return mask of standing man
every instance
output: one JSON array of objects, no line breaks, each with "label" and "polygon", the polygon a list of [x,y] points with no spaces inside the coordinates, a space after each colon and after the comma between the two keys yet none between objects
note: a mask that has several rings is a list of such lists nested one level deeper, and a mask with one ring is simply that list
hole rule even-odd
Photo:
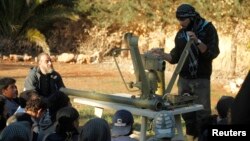
[{"label": "standing man", "polygon": [[166,53],[160,54],[165,60],[172,64],[176,64],[179,60],[185,46],[189,40],[193,40],[193,44],[189,50],[189,54],[180,72],[179,77],[177,84],[178,88],[178,93],[181,94],[188,92],[191,94],[198,96],[197,100],[195,102],[204,106],[204,110],[192,113],[183,114],[186,126],[186,134],[190,136],[188,136],[189,140],[194,140],[198,135],[200,131],[201,122],[203,118],[208,116],[211,114],[210,91],[210,77],[212,73],[212,61],[219,55],[218,38],[217,31],[214,26],[211,22],[207,22],[204,18],[202,18],[198,12],[196,12],[194,7],[188,4],[181,4],[177,9],[176,13],[176,17],[179,22],[181,29],[177,33],[175,39],[175,46],[170,53]]},{"label": "standing man", "polygon": [[31,68],[31,69],[28,75],[25,80],[24,86],[24,90],[32,90],[30,89],[36,90],[39,94],[39,95],[47,98],[48,97],[52,94],[59,90],[61,87],[65,87],[65,86],[61,77],[59,73],[54,70],[53,65],[51,61],[50,56],[46,53],[42,53],[38,55],[38,59],[37,62],[38,62],[38,66],[36,67]]}]

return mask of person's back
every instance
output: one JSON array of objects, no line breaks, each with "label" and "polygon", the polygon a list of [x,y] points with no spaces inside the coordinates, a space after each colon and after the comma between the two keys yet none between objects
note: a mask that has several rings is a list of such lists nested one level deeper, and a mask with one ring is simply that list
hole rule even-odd
[{"label": "person's back", "polygon": [[235,100],[232,106],[231,119],[232,117],[231,122],[233,124],[241,124],[243,125],[250,124],[250,105],[249,107],[250,99],[250,70],[249,70],[247,75],[237,95],[236,94]]},{"label": "person's back", "polygon": [[79,141],[111,141],[111,137],[110,130],[109,126],[106,120],[99,118],[95,118],[91,119],[85,123],[80,132],[79,139]]},{"label": "person's back", "polygon": [[39,122],[40,130],[37,141],[41,141],[45,135],[54,131],[56,126],[56,115],[59,110],[65,107],[72,106],[70,102],[70,100],[68,96],[62,92],[58,91],[50,96],[47,100],[48,100],[48,108],[46,112],[42,118],[41,118]]},{"label": "person's back", "polygon": [[31,129],[32,131],[31,127],[28,122],[24,121],[19,121],[21,122],[15,122],[7,126],[2,132],[0,136],[0,141],[32,141],[32,134]]},{"label": "person's back", "polygon": [[114,138],[112,137],[111,141],[138,141],[136,139],[132,138],[129,136],[121,136]]},{"label": "person's back", "polygon": [[47,138],[43,141],[68,141],[66,140],[73,141],[78,141],[78,135],[74,135],[70,136],[72,135],[67,136],[66,134],[51,133],[51,135],[50,133],[48,137],[45,137]]},{"label": "person's back", "polygon": [[61,87],[65,87],[65,86],[59,73],[55,71],[49,55],[45,53],[41,53],[38,57],[38,66],[31,69],[28,75],[25,80],[24,86],[24,90],[36,90],[41,96],[48,97],[53,93],[54,93],[60,89]]},{"label": "person's back", "polygon": [[78,137],[79,133],[78,134],[79,115],[78,111],[75,108],[71,107],[64,107],[59,110],[56,115],[56,120],[57,122],[55,130],[53,133],[49,133],[43,137],[43,141],[63,141],[67,140],[74,141],[78,141]]},{"label": "person's back", "polygon": [[170,141],[175,135],[175,122],[174,115],[166,111],[162,111],[155,115],[155,116],[153,120],[153,130],[155,135],[147,140],[148,141]]}]

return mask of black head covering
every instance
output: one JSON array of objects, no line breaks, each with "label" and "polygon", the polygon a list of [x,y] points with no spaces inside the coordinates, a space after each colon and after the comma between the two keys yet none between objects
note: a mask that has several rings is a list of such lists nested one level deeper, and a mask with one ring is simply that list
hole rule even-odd
[{"label": "black head covering", "polygon": [[83,127],[80,134],[79,141],[111,141],[111,135],[109,126],[106,120],[99,118],[96,118],[89,120]]},{"label": "black head covering", "polygon": [[234,98],[230,96],[225,96],[221,97],[216,106],[217,111],[221,118],[226,118],[227,116],[228,111],[231,107],[234,101]]},{"label": "black head covering", "polygon": [[188,4],[181,4],[177,9],[176,14],[176,18],[186,18],[195,17],[197,14],[197,12],[196,12],[194,7]]},{"label": "black head covering", "polygon": [[77,110],[75,108],[71,107],[65,107],[63,108],[62,108],[57,112],[56,117],[57,121],[56,132],[60,134],[63,134],[67,132],[77,132],[77,131],[74,125],[74,121],[75,121],[79,118],[79,114]]}]

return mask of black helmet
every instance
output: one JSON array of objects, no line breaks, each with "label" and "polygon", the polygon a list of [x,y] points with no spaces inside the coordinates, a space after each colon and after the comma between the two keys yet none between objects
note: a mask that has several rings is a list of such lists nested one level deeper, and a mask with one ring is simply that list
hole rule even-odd
[{"label": "black helmet", "polygon": [[176,14],[176,18],[184,18],[195,17],[197,14],[197,12],[196,12],[194,7],[188,4],[181,4],[177,9]]}]

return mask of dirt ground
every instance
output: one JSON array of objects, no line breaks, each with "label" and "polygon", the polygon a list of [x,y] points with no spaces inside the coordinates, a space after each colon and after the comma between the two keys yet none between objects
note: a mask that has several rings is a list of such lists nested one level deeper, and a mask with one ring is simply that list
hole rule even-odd
[{"label": "dirt ground", "polygon": [[[94,91],[108,94],[117,93],[124,93],[139,94],[139,92],[129,92],[124,85],[117,69],[114,62],[110,61],[108,61],[98,64],[76,64],[60,63],[54,62],[53,64],[55,69],[61,74],[66,87],[74,89],[81,90]],[[22,91],[23,87],[24,80],[29,71],[31,67],[37,64],[34,62],[20,62],[0,61],[0,77],[7,76],[15,78],[17,81],[17,85],[19,92]],[[224,91],[222,86],[218,84],[215,81],[211,83],[212,85],[212,93],[211,97],[212,101],[212,107],[214,107],[219,98],[223,95],[229,95]],[[135,79],[134,74],[130,73],[131,67],[133,65],[121,65],[121,70],[123,73],[126,82],[134,81]],[[173,90],[174,93],[176,91],[176,87]],[[164,75],[169,77],[172,75]],[[166,78],[166,81],[170,78]]]},{"label": "dirt ground", "polygon": [[[61,75],[66,86],[66,87],[79,90],[92,91],[100,92],[106,94],[123,93],[127,93],[135,95],[139,95],[139,92],[129,92],[124,85],[117,69],[113,61],[109,61],[98,64],[77,64],[59,63],[55,62],[53,63],[54,67]],[[16,84],[20,93],[23,90],[24,80],[29,71],[30,68],[37,64],[33,62],[17,62],[1,61],[0,59],[0,77],[8,76],[16,79],[17,80]],[[223,95],[228,95],[220,84],[217,84],[215,80],[211,82],[212,86],[211,100],[212,108],[213,112],[215,112],[214,108],[219,98]],[[93,108],[87,107],[77,104],[73,103],[75,108],[77,108],[81,116],[80,125],[83,125],[86,121],[94,116],[93,113],[94,113]],[[135,77],[133,73],[131,73],[132,67],[132,63],[130,64],[125,61],[119,61],[124,64],[120,65],[123,73],[124,78],[126,82],[134,81]],[[115,111],[106,111],[103,116],[110,124],[112,120],[111,118],[114,112]],[[135,131],[139,131],[140,129],[140,117],[135,116],[135,123],[134,125]],[[167,83],[171,76],[172,72],[165,72],[165,79]],[[171,92],[175,93],[177,90],[176,85]],[[139,134],[136,132],[135,138],[139,139]]]}]

